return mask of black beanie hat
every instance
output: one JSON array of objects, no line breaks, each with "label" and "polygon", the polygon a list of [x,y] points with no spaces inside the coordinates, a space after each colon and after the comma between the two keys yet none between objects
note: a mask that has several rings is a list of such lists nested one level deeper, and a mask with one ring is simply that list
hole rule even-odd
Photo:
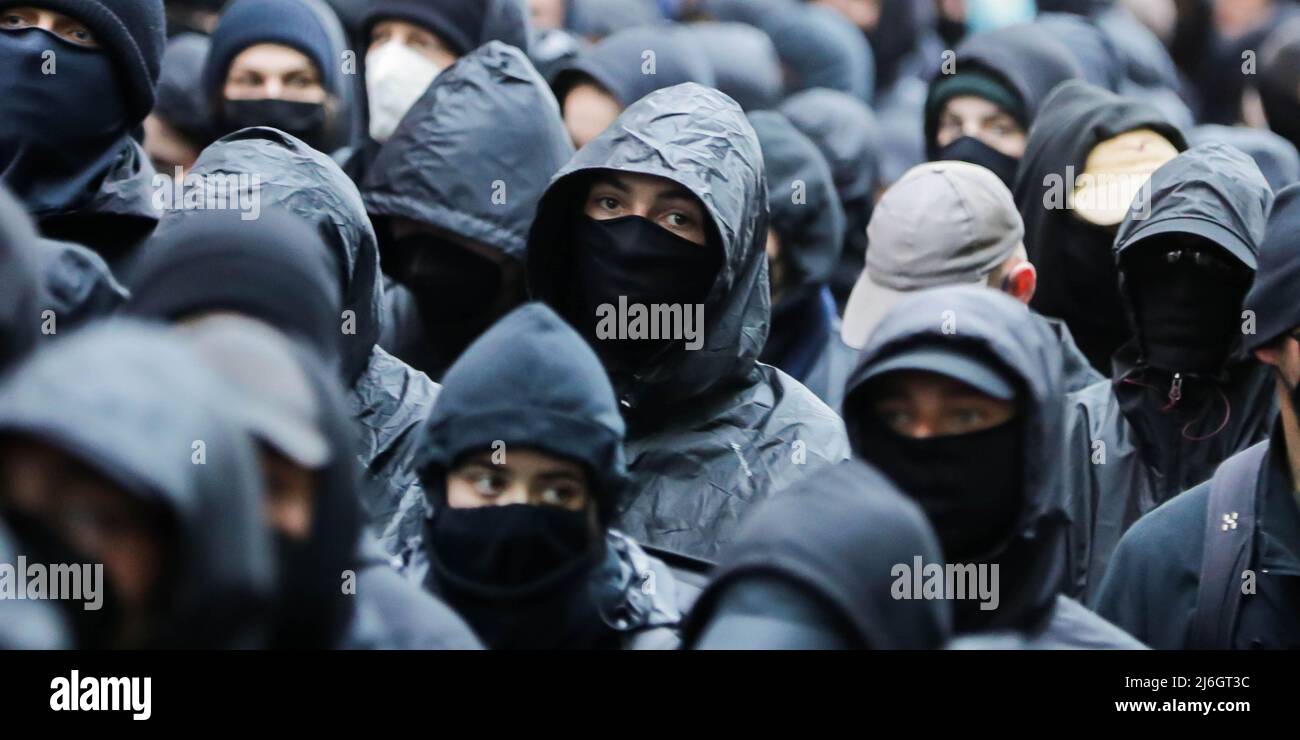
[{"label": "black beanie hat", "polygon": [[230,65],[240,52],[254,45],[265,43],[279,44],[296,50],[307,56],[318,67],[325,90],[337,91],[340,60],[336,60],[329,33],[318,12],[302,0],[233,0],[222,13],[218,24],[211,36],[211,45],[203,75],[204,92],[211,101],[219,100]]},{"label": "black beanie hat", "polygon": [[330,248],[312,226],[286,211],[263,209],[256,219],[246,220],[238,209],[179,212],[171,222],[164,221],[127,279],[133,295],[126,310],[135,316],[172,321],[208,311],[230,311],[257,319],[310,344],[322,357],[334,362],[341,352],[342,272]]},{"label": "black beanie hat", "polygon": [[363,38],[368,40],[370,32],[376,24],[384,20],[402,20],[417,24],[430,30],[446,43],[455,54],[463,56],[480,46],[488,9],[488,0],[373,0],[366,13],[363,28]]},{"label": "black beanie hat", "polygon": [[155,94],[165,43],[165,20],[162,0],[0,0],[0,10],[23,6],[34,6],[64,14],[83,23],[112,58],[122,76],[121,80],[128,99],[128,109],[133,115],[133,125],[143,121],[154,106]]}]

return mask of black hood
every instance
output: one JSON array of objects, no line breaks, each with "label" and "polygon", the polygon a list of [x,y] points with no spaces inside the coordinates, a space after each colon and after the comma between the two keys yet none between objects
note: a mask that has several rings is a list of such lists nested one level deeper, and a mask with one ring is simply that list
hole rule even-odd
[{"label": "black hood", "polygon": [[713,71],[715,87],[732,98],[747,111],[775,108],[784,95],[781,61],[771,40],[763,31],[743,23],[727,22],[701,22],[682,26],[678,32],[685,43],[701,50],[708,60]]},{"label": "black hood", "polygon": [[33,349],[41,335],[41,313],[45,299],[39,267],[38,238],[31,222],[20,204],[12,197],[7,189],[0,185],[0,372]]},{"label": "black hood", "polygon": [[880,140],[876,118],[869,106],[846,94],[829,89],[813,89],[791,95],[779,109],[791,122],[818,147],[830,167],[836,188],[842,203],[870,202],[879,181]]},{"label": "black hood", "polygon": [[407,114],[371,165],[361,187],[366,209],[374,219],[382,241],[389,239],[381,218],[400,217],[427,224],[496,249],[522,262],[528,233],[537,203],[551,177],[574,153],[552,93],[521,51],[499,42],[489,42],[439,75]]},{"label": "black hood", "polygon": [[793,582],[832,608],[853,631],[857,646],[868,649],[937,649],[946,642],[952,629],[948,601],[929,599],[898,600],[892,593],[895,565],[911,565],[918,556],[926,563],[943,563],[941,549],[922,512],[875,469],[855,460],[824,468],[802,480],[755,512],[722,555],[708,587],[694,604],[682,638],[689,643],[699,636],[709,621],[720,598],[730,587],[752,576],[773,576]]},{"label": "black hood", "polygon": [[1266,129],[1251,128],[1243,126],[1227,126],[1216,124],[1206,124],[1195,128],[1188,133],[1188,140],[1191,145],[1216,142],[1232,146],[1251,156],[1275,193],[1300,180],[1300,154],[1287,139]]},{"label": "black hood", "polygon": [[1232,146],[1208,142],[1185,151],[1153,173],[1148,187],[1139,191],[1127,217],[1120,225],[1114,245],[1114,257],[1118,263],[1124,252],[1145,239],[1164,233],[1191,233],[1215,243],[1253,271],[1273,200],[1272,191],[1259,168],[1249,156]]},{"label": "black hood", "polygon": [[[1046,110],[1045,102],[1052,90],[1066,80],[1084,77],[1083,71],[1065,46],[1033,25],[1017,25],[977,34],[965,40],[955,51],[956,73],[980,72],[991,76],[1005,85],[1018,99],[1022,107],[1026,131],[1033,124],[1040,110]],[[924,132],[927,159],[937,159],[938,150],[936,139],[940,109],[927,100]],[[938,74],[931,83],[929,96],[933,96],[937,83],[950,76]]]},{"label": "black hood", "polygon": [[1102,228],[1087,225],[1070,210],[1046,206],[1054,201],[1051,189],[1072,186],[1071,171],[1076,177],[1084,172],[1088,155],[1098,144],[1123,133],[1144,128],[1153,130],[1181,151],[1187,148],[1182,133],[1157,109],[1143,102],[1127,99],[1079,80],[1063,83],[1044,101],[1043,112],[1033,126],[1018,171],[1014,195],[1025,225],[1025,243],[1029,259],[1038,270],[1038,286],[1030,306],[1044,315],[1064,320],[1079,346],[1094,367],[1109,374],[1111,355],[1130,335],[1118,285],[1118,273],[1108,248],[1114,237]]},{"label": "black hood", "polygon": [[514,310],[472,343],[445,375],[441,395],[423,430],[416,461],[430,504],[437,509],[445,504],[445,475],[465,454],[493,448],[494,443],[503,442],[507,448],[533,448],[580,463],[588,469],[602,522],[608,522],[628,479],[623,447],[625,427],[606,373],[586,341],[546,305],[531,302]]},{"label": "black hood", "polygon": [[1279,192],[1269,215],[1266,233],[1258,254],[1258,270],[1250,291],[1243,302],[1243,307],[1256,315],[1256,333],[1247,339],[1244,349],[1251,351],[1266,345],[1300,324],[1300,301],[1296,300],[1294,279],[1300,274],[1300,251],[1294,248],[1296,235],[1300,230],[1300,184],[1290,186]]},{"label": "black hood", "polygon": [[761,146],[766,172],[771,229],[776,231],[780,241],[785,274],[785,295],[792,298],[820,287],[829,280],[842,251],[845,225],[845,217],[836,192],[829,167],[816,146],[781,114],[773,111],[758,111],[749,116]]},{"label": "black hood", "polygon": [[768,219],[767,194],[761,150],[755,132],[737,104],[716,90],[689,83],[654,92],[623,112],[605,132],[578,151],[554,179],[542,199],[529,238],[527,273],[532,296],[553,306],[563,306],[571,284],[569,226],[580,211],[582,189],[595,171],[610,170],[666,177],[687,189],[702,201],[724,254],[724,261],[704,306],[704,346],[695,352],[676,347],[638,377],[632,387],[621,389],[621,402],[638,409],[653,399],[659,409],[704,395],[727,384],[747,382],[768,334],[770,303],[765,246]]},{"label": "black hood", "polygon": [[[1216,244],[1254,273],[1257,267],[1256,258],[1265,233],[1269,211],[1273,202],[1273,192],[1254,161],[1239,149],[1223,144],[1201,144],[1184,152],[1154,172],[1147,187],[1139,191],[1128,215],[1120,225],[1113,249],[1120,276],[1120,294],[1133,322],[1133,297],[1127,288],[1122,258],[1125,252],[1148,238],[1171,233],[1193,234]],[[1141,347],[1141,335],[1135,339]]]},{"label": "black hood", "polygon": [[[263,644],[276,569],[263,518],[263,493],[259,463],[253,442],[231,414],[223,384],[182,341],[165,330],[124,321],[109,321],[90,327],[34,356],[0,387],[0,431],[34,437],[86,463],[133,496],[166,512],[173,526],[171,558],[160,585],[163,599],[155,610],[160,619],[150,641],[153,647],[213,648],[256,647]],[[206,457],[204,464],[195,464],[199,441]]]},{"label": "black hood", "polygon": [[[1059,450],[1064,449],[1065,399],[1060,342],[1051,328],[1020,303],[999,292],[978,285],[923,290],[908,296],[888,313],[872,334],[846,386],[844,418],[856,456],[863,456],[859,445],[866,372],[882,361],[919,344],[939,344],[960,349],[986,361],[991,361],[1020,388],[1023,439],[1022,462],[1024,504],[1014,531],[1016,536],[992,561],[1016,559],[1024,578],[1013,585],[1014,593],[1004,589],[994,626],[1027,627],[1048,611],[1065,584],[1068,570],[1065,542],[1068,519]],[[944,316],[956,315],[956,332],[950,332]]]},{"label": "black hood", "polygon": [[[672,26],[658,25],[626,29],[609,36],[579,55],[571,65],[557,72],[553,86],[555,97],[562,104],[570,89],[588,77],[606,89],[624,109],[656,90],[688,82],[709,86],[714,84],[713,71],[708,59],[691,38],[680,35]],[[654,74],[646,74],[649,62],[653,62]]]},{"label": "black hood", "polygon": [[914,0],[881,0],[880,16],[876,27],[866,34],[874,56],[878,89],[888,88],[897,79],[907,57],[920,47],[925,31],[928,12]]},{"label": "black hood", "polygon": [[[274,207],[287,210],[313,226],[329,246],[344,269],[343,302],[345,320],[351,318],[354,331],[341,334],[343,373],[351,384],[368,365],[381,328],[383,287],[376,236],[357,188],[333,160],[293,136],[272,128],[254,127],[228,134],[205,149],[190,172],[201,177],[246,173],[258,178],[256,189],[263,209]],[[166,219],[184,219],[189,210],[170,211]]]},{"label": "black hood", "polygon": [[[483,0],[483,10],[477,36],[468,40],[470,50],[494,40],[513,46],[527,53],[529,49],[530,27],[525,3],[518,0]],[[431,14],[428,6],[437,6],[436,0],[391,0],[381,3],[372,1],[360,20],[361,36],[367,43],[374,25],[385,19],[405,20],[427,28],[433,28],[428,18]]]},{"label": "black hood", "polygon": [[847,93],[868,104],[873,98],[875,85],[874,61],[865,36],[842,15],[832,9],[808,4],[796,4],[765,19],[761,27],[771,38],[785,68],[786,91],[795,91],[813,88],[828,88]]}]

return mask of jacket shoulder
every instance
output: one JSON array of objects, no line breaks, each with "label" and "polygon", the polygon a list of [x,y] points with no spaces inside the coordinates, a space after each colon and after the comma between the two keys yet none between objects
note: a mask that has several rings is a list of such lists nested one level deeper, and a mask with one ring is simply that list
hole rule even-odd
[{"label": "jacket shoulder", "polygon": [[1051,619],[1044,633],[1031,642],[1030,648],[1035,649],[1082,649],[1137,650],[1147,649],[1145,645],[1125,631],[1085,607],[1074,599],[1061,595],[1057,599]]}]

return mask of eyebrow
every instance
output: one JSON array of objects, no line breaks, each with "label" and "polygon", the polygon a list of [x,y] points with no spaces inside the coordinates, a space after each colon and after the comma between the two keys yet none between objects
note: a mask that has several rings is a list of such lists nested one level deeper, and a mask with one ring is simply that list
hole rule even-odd
[{"label": "eyebrow", "polygon": [[604,172],[594,176],[591,186],[593,189],[598,186],[603,185],[612,187],[623,193],[630,193],[630,188],[615,174]]}]

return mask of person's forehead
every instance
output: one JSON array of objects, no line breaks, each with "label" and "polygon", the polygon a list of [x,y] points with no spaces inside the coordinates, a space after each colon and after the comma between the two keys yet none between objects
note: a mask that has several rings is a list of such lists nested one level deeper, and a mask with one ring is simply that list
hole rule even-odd
[{"label": "person's forehead", "polygon": [[539,450],[527,447],[512,447],[505,450],[505,462],[497,465],[496,451],[491,449],[480,450],[469,456],[466,461],[514,469],[519,472],[533,474],[555,474],[560,473],[580,475],[583,467],[573,461]]},{"label": "person's forehead", "polygon": [[945,103],[945,112],[954,115],[964,117],[979,117],[986,118],[1009,115],[1006,111],[996,104],[984,98],[973,95],[957,95]]},{"label": "person's forehead", "polygon": [[314,67],[313,62],[303,53],[290,47],[279,44],[269,43],[263,43],[251,46],[240,52],[231,63],[231,67],[255,67],[266,70],[289,71]]},{"label": "person's forehead", "polygon": [[608,185],[627,192],[654,198],[679,198],[694,201],[699,201],[687,188],[668,178],[656,175],[608,170],[602,170],[594,176],[592,186]]}]

